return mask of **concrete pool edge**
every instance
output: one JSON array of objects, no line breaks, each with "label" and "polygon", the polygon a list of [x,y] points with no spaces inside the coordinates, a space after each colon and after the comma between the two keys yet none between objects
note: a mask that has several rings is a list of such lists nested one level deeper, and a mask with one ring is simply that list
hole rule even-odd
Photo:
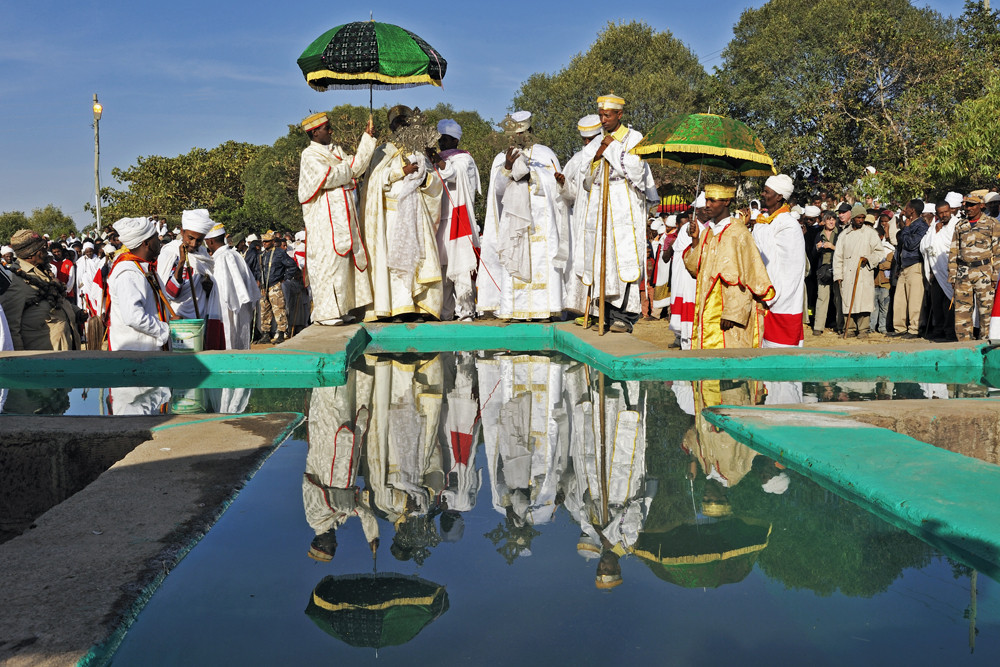
[{"label": "concrete pool edge", "polygon": [[11,417],[0,421],[0,438],[30,427],[33,432],[58,435],[68,429],[89,430],[88,421],[98,421],[106,429],[143,430],[146,434],[132,450],[84,488],[38,517],[28,531],[0,545],[0,557],[6,565],[0,573],[0,588],[4,593],[0,624],[5,630],[0,646],[0,663],[14,665],[106,664],[120,638],[161,581],[219,519],[248,481],[304,418],[300,413],[272,413],[253,416],[215,416],[209,424],[202,416],[115,417]]},{"label": "concrete pool edge", "polygon": [[[746,446],[769,457],[929,543],[946,554],[963,561],[1000,582],[1000,509],[981,500],[1000,495],[1000,466],[946,450],[904,434],[855,419],[851,405],[809,406],[744,407],[720,406],[705,409],[703,415],[710,424],[725,431]],[[948,404],[963,403],[970,410],[983,410],[995,415],[1000,405],[995,400],[953,399]]]},{"label": "concrete pool edge", "polygon": [[855,347],[690,351],[666,350],[622,333],[602,336],[569,323],[487,323],[366,324],[343,327],[311,326],[280,346],[264,351],[221,351],[186,354],[119,352],[20,352],[0,354],[0,385],[11,387],[127,386],[168,384],[177,387],[241,386],[246,387],[304,387],[343,384],[349,364],[362,353],[394,353],[492,349],[518,351],[551,350],[566,354],[613,377],[632,380],[755,379],[782,381],[820,381],[832,379],[890,379],[898,381],[977,383],[985,379],[995,386],[1000,385],[1000,350],[990,342],[904,346],[890,344]]}]

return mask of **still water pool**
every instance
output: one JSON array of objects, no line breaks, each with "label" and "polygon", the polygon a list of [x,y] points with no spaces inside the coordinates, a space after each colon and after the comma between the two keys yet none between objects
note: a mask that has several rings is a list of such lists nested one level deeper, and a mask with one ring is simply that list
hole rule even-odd
[{"label": "still water pool", "polygon": [[459,355],[367,357],[357,363],[345,386],[308,390],[304,400],[308,423],[305,440],[291,440],[279,447],[218,523],[163,582],[114,655],[113,665],[240,664],[604,664],[626,660],[649,664],[996,664],[1000,654],[1000,593],[996,583],[711,428],[699,415],[706,405],[901,397],[965,395],[986,389],[873,383],[617,382],[557,355]]}]

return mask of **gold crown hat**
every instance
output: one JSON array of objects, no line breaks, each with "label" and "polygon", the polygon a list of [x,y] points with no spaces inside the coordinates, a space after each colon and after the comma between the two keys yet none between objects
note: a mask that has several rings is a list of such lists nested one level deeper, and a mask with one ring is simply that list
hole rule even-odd
[{"label": "gold crown hat", "polygon": [[301,123],[302,129],[308,132],[319,127],[329,122],[325,112],[318,112],[310,115],[303,119]]},{"label": "gold crown hat", "polygon": [[214,238],[220,236],[225,236],[226,232],[225,228],[223,223],[217,223],[206,233],[205,237],[206,239],[210,238]]},{"label": "gold crown hat", "polygon": [[705,197],[708,199],[721,200],[734,198],[736,194],[736,190],[735,186],[721,184],[715,183],[717,184],[707,184],[704,189]]},{"label": "gold crown hat", "polygon": [[274,240],[275,236],[275,232],[272,230],[268,230],[262,235],[261,240],[264,241],[270,241]]},{"label": "gold crown hat", "polygon": [[621,97],[612,94],[610,95],[599,96],[597,99],[597,105],[598,109],[602,109],[623,110],[626,101]]},{"label": "gold crown hat", "polygon": [[610,590],[622,584],[623,580],[621,574],[610,574],[608,575],[596,575],[595,580],[596,589],[604,590]]},{"label": "gold crown hat", "polygon": [[589,138],[593,137],[600,133],[602,128],[602,124],[598,115],[596,114],[590,114],[583,117],[578,121],[577,128],[582,137]]}]

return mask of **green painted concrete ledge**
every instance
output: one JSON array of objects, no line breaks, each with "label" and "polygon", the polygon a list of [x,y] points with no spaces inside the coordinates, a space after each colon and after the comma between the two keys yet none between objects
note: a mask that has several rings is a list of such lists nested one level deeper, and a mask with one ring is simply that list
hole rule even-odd
[{"label": "green painted concrete ledge", "polygon": [[[1000,495],[1000,466],[945,450],[896,432],[855,421],[848,413],[822,409],[718,406],[704,410],[704,418],[752,449],[774,459],[841,496],[856,503],[1000,582],[1000,506],[995,501]],[[972,401],[980,409],[982,402]]]},{"label": "green painted concrete ledge", "polygon": [[311,387],[343,384],[349,364],[361,353],[429,352],[485,349],[518,351],[551,350],[562,352],[617,379],[642,380],[748,379],[783,381],[815,381],[856,379],[959,383],[987,382],[1000,387],[1000,350],[987,343],[916,346],[874,346],[838,349],[667,351],[628,335],[612,333],[602,337],[569,323],[435,323],[427,324],[375,324],[336,328],[313,326],[278,347],[265,351],[215,352],[187,354],[117,352],[20,352],[0,354],[0,387],[53,387],[163,385],[178,387]]}]

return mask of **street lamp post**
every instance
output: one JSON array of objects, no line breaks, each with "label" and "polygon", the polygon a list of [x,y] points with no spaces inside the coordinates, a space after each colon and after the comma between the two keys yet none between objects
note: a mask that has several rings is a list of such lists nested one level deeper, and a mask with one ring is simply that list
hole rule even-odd
[{"label": "street lamp post", "polygon": [[95,187],[96,209],[97,233],[100,234],[102,230],[101,217],[100,175],[99,174],[99,123],[103,109],[102,105],[98,101],[98,97],[96,92],[93,97],[93,111],[95,138],[95,154],[94,171]]}]

